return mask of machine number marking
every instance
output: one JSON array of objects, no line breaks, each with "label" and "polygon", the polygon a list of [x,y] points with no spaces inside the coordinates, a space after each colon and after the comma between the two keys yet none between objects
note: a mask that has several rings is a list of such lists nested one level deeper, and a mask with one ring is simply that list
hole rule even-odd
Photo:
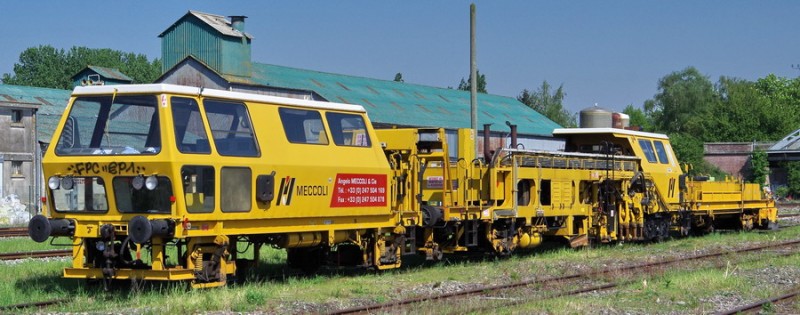
[{"label": "machine number marking", "polygon": [[129,173],[137,174],[145,171],[145,167],[141,166],[137,166],[134,162],[113,162],[102,164],[95,162],[87,162],[85,163],[76,163],[68,166],[66,171],[79,175],[77,176],[92,174],[98,174],[102,172],[106,172],[115,175]]}]

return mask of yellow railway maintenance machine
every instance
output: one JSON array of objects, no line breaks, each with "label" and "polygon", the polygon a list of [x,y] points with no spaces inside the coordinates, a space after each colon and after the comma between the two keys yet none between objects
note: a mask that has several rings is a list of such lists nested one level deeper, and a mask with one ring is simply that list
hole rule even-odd
[{"label": "yellow railway maintenance machine", "polygon": [[[520,248],[534,247],[546,239],[566,240],[573,246],[582,246],[589,243],[634,240],[659,240],[670,236],[670,232],[709,231],[715,226],[749,229],[775,227],[777,213],[772,198],[763,195],[758,185],[732,181],[712,182],[684,176],[666,135],[608,128],[555,129],[554,135],[565,139],[565,151],[544,151],[519,149],[512,136],[511,148],[491,152],[485,146],[483,158],[475,157],[475,136],[470,129],[457,130],[457,141],[447,141],[444,129],[392,129],[376,131],[392,168],[392,200],[407,231],[405,252],[419,251],[434,261],[446,253],[488,250],[503,255]],[[487,131],[483,143],[489,143]]]},{"label": "yellow railway maintenance machine", "polygon": [[[390,169],[363,106],[301,100],[181,86],[158,84],[76,87],[43,160],[43,171],[48,183],[45,213],[30,220],[29,229],[32,239],[42,242],[52,236],[71,236],[73,241],[73,265],[64,270],[64,277],[92,279],[190,280],[194,287],[222,286],[237,269],[258,261],[259,249],[264,244],[287,249],[289,265],[312,271],[327,257],[343,265],[362,265],[382,269],[400,266],[399,244],[405,232],[389,205]],[[239,252],[243,244],[254,246],[254,257],[245,260]]]},{"label": "yellow railway maintenance machine", "polygon": [[[257,263],[263,244],[287,250],[288,265],[312,272],[322,264],[389,269],[399,267],[404,254],[420,254],[437,261],[444,253],[487,252],[505,256],[516,250],[535,247],[547,239],[563,240],[576,247],[598,242],[663,239],[672,232],[709,231],[714,227],[765,228],[774,226],[777,214],[772,199],[764,196],[757,185],[731,181],[712,182],[686,176],[679,166],[666,135],[607,128],[557,129],[553,135],[566,139],[564,151],[544,151],[518,148],[513,135],[510,147],[491,152],[485,145],[483,157],[475,154],[476,135],[469,129],[449,130],[428,128],[374,130],[363,107],[161,84],[77,87],[42,162],[48,185],[44,215],[37,215],[29,222],[29,234],[40,243],[52,236],[71,236],[73,247],[72,266],[64,270],[64,277],[89,279],[184,280],[199,288],[224,285],[229,277]],[[489,144],[488,130],[484,131],[484,144]]]}]

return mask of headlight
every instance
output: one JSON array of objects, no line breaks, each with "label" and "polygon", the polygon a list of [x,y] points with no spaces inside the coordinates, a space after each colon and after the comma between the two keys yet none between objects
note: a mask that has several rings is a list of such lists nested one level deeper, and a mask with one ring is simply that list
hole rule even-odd
[{"label": "headlight", "polygon": [[48,187],[52,190],[58,189],[60,186],[60,179],[56,176],[51,176],[48,180]]},{"label": "headlight", "polygon": [[69,177],[63,177],[61,180],[61,187],[66,190],[68,190],[72,189],[74,185],[74,181],[73,178],[68,176]]},{"label": "headlight", "polygon": [[147,178],[145,182],[145,185],[148,190],[153,190],[157,187],[158,183],[158,179],[155,175],[147,177]]},{"label": "headlight", "polygon": [[144,186],[145,182],[145,180],[143,176],[140,175],[133,178],[131,183],[134,189],[139,190]]}]

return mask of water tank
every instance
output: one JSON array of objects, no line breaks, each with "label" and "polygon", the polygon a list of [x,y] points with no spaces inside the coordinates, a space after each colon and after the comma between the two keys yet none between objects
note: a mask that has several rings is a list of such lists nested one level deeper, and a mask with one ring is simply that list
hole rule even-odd
[{"label": "water tank", "polygon": [[621,129],[625,129],[629,127],[630,121],[630,116],[626,114],[622,113],[613,113],[612,116],[612,127],[614,128]]},{"label": "water tank", "polygon": [[580,111],[580,128],[608,128],[612,127],[612,112],[601,107],[595,106],[590,107],[586,108]]}]

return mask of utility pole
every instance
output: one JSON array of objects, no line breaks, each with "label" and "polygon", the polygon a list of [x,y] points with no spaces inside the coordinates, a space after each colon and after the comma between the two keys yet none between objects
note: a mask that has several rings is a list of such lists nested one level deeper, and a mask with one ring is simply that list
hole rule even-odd
[{"label": "utility pole", "polygon": [[[471,127],[473,131],[473,134],[476,138],[478,134],[477,103],[477,73],[476,50],[476,7],[473,2],[470,6],[470,83],[471,103],[470,101],[471,109]],[[478,151],[477,140],[475,150],[476,154]]]}]

